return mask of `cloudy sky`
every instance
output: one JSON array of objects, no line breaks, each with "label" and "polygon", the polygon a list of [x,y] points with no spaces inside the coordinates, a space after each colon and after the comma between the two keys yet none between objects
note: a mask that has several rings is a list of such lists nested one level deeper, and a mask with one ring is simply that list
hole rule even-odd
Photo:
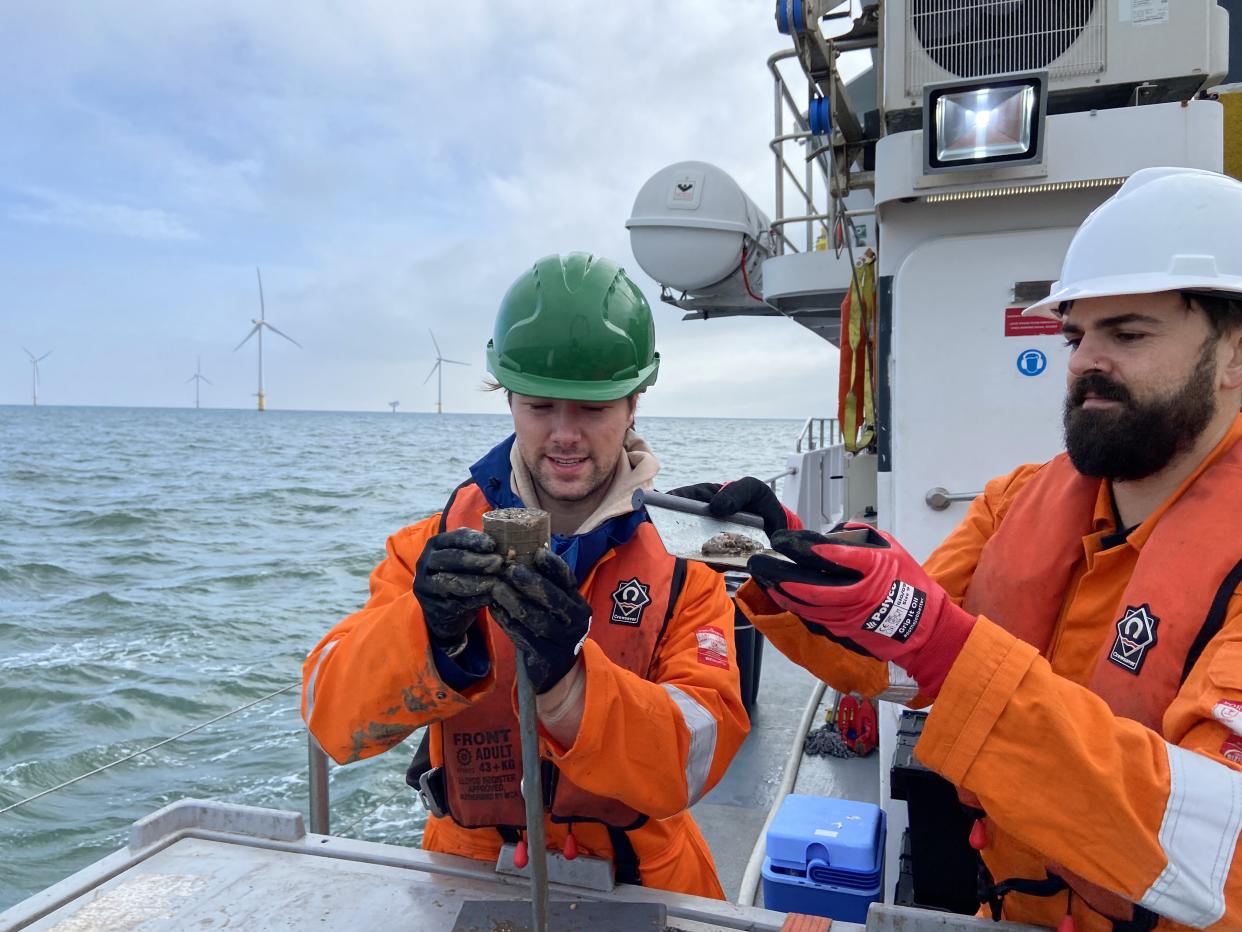
[{"label": "cloudy sky", "polygon": [[495,305],[510,281],[539,255],[583,249],[616,258],[634,274],[656,307],[662,375],[643,405],[650,415],[785,416],[828,414],[835,407],[836,351],[786,319],[683,322],[633,260],[624,223],[642,181],[667,163],[695,157],[721,165],[770,213],[772,202],[772,91],[765,58],[788,43],[774,28],[772,0],[657,0],[460,3],[215,1],[207,4],[80,2],[0,5],[0,113],[0,405],[29,403],[30,367],[22,347],[53,354],[41,365],[40,401],[47,404],[192,405],[195,358],[214,385],[202,386],[205,406],[253,406],[256,361],[253,343],[233,353],[259,310],[254,267],[261,266],[269,319],[304,347],[265,339],[266,391],[272,408],[378,410],[395,398],[408,411],[435,409],[435,380],[422,384],[435,359],[427,331],[434,330],[445,354],[470,364],[445,368],[445,408],[458,411],[502,410],[499,397],[479,391]]}]

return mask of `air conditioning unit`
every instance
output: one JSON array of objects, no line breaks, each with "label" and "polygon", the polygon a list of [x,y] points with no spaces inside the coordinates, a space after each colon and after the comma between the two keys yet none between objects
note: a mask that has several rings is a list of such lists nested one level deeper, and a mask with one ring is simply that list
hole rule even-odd
[{"label": "air conditioning unit", "polygon": [[1018,73],[1048,72],[1049,114],[1189,99],[1208,82],[1215,83],[1228,72],[1228,14],[1213,0],[886,0],[884,7],[884,105],[890,133],[920,126],[924,85]]}]

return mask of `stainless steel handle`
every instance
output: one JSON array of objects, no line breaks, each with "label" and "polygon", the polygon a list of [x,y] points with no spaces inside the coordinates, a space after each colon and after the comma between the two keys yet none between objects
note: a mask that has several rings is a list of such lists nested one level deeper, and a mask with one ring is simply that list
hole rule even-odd
[{"label": "stainless steel handle", "polygon": [[925,502],[932,510],[941,511],[947,509],[951,503],[960,502],[969,502],[981,495],[983,491],[953,493],[942,487],[936,487],[929,490],[925,496]]}]

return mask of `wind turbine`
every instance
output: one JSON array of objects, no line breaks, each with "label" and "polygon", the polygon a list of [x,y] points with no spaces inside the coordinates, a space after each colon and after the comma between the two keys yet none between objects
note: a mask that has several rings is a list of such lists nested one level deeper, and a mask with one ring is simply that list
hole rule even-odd
[{"label": "wind turbine", "polygon": [[301,349],[301,344],[265,320],[265,308],[261,277],[259,270],[256,266],[261,310],[261,315],[259,319],[252,319],[253,327],[244,339],[234,348],[234,352],[241,348],[253,336],[258,335],[258,377],[257,408],[260,412],[265,410],[265,397],[263,385],[263,328],[268,329],[297,346]]},{"label": "wind turbine", "polygon": [[51,354],[51,350],[36,358],[30,351],[23,346],[23,349],[29,357],[32,365],[32,406],[37,406],[38,402],[37,391],[39,379],[38,371],[38,363],[46,358]]},{"label": "wind turbine", "polygon": [[392,413],[396,413],[397,408],[401,402],[397,401],[391,401],[387,403],[392,409]]},{"label": "wind turbine", "polygon": [[434,337],[434,333],[429,330],[436,349],[436,362],[423,383],[425,385],[432,375],[437,375],[437,414],[442,413],[442,363],[448,363],[466,365],[469,363],[449,359],[442,357],[438,343]]},{"label": "wind turbine", "polygon": [[195,381],[195,409],[200,408],[199,397],[200,382],[205,382],[210,385],[214,383],[201,374],[201,356],[196,357],[196,373],[186,380],[188,382]]}]

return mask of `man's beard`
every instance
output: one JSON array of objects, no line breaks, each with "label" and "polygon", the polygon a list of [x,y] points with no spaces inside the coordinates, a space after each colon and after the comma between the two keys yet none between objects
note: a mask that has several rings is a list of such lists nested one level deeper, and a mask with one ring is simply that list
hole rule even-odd
[{"label": "man's beard", "polygon": [[[540,470],[527,468],[541,501],[574,503],[585,500],[596,494],[602,488],[611,483],[615,469],[606,473],[591,459],[591,471],[587,477],[582,491],[572,492],[565,489],[566,483],[557,481],[551,474],[551,469],[547,477],[541,474]],[[553,493],[553,487],[560,485],[560,493]]]},{"label": "man's beard", "polygon": [[[1119,481],[1140,480],[1160,472],[1177,456],[1189,450],[1207,427],[1216,411],[1215,386],[1215,340],[1208,339],[1186,383],[1171,396],[1144,402],[1136,401],[1126,387],[1099,373],[1090,373],[1081,377],[1072,384],[1067,394],[1064,412],[1064,431],[1066,450],[1075,468],[1084,475]],[[1080,407],[1088,393],[1119,402],[1120,407],[1088,409]]]}]

